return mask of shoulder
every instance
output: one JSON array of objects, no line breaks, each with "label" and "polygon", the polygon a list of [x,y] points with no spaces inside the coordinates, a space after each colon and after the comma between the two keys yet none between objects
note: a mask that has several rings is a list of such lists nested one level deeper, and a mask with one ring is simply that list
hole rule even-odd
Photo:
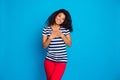
[{"label": "shoulder", "polygon": [[66,32],[70,32],[69,29],[67,29],[63,27],[61,27],[61,31],[62,30]]},{"label": "shoulder", "polygon": [[45,26],[44,28],[43,26],[43,30],[50,30],[50,27],[49,26]]},{"label": "shoulder", "polygon": [[59,28],[64,31],[67,31],[67,29],[63,27]]},{"label": "shoulder", "polygon": [[63,27],[63,26],[59,27],[63,30],[65,30],[67,29]]}]

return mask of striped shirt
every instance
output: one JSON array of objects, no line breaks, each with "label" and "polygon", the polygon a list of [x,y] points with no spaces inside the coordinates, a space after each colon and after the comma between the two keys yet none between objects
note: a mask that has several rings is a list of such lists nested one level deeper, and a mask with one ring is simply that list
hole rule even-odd
[{"label": "striped shirt", "polygon": [[[48,46],[48,51],[47,52],[46,59],[47,59],[57,62],[67,62],[67,58],[66,45],[62,38],[60,37],[56,37],[54,38],[53,38]],[[49,37],[52,31],[52,28],[48,26],[49,27],[44,27],[43,30],[42,35]],[[62,27],[60,27],[60,30],[65,36],[71,32],[67,29]]]}]

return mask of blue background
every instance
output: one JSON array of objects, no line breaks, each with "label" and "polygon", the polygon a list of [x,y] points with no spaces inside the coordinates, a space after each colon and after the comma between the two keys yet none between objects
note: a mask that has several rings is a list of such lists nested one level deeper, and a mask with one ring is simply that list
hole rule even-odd
[{"label": "blue background", "polygon": [[62,8],[67,9],[70,13],[72,17],[73,23],[73,27],[74,31],[71,34],[72,41],[72,45],[71,48],[67,48],[68,52],[68,57],[69,59],[66,70],[62,79],[63,80],[120,80],[120,1],[118,0],[0,0],[0,80],[46,80],[43,63],[46,52],[42,47],[41,45],[42,29],[46,20],[51,13],[57,10]]}]

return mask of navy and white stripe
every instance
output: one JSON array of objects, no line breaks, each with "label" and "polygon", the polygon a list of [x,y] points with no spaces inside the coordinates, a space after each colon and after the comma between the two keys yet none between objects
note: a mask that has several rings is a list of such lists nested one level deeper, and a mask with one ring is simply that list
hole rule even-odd
[{"label": "navy and white stripe", "polygon": [[[67,62],[67,58],[66,45],[64,41],[63,41],[61,37],[57,37],[53,39],[52,39],[48,47],[48,51],[46,57],[47,59],[57,62]],[[49,27],[45,27],[44,26],[42,35],[49,37],[52,31],[52,28],[48,26]],[[70,31],[69,30],[62,27],[60,27],[61,32],[66,36],[66,35],[70,33]]]}]

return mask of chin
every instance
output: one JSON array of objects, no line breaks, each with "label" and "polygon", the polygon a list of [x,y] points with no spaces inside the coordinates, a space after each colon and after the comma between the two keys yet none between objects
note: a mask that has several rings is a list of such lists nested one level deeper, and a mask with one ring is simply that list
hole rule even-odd
[{"label": "chin", "polygon": [[56,23],[57,25],[61,25],[61,23]]}]

